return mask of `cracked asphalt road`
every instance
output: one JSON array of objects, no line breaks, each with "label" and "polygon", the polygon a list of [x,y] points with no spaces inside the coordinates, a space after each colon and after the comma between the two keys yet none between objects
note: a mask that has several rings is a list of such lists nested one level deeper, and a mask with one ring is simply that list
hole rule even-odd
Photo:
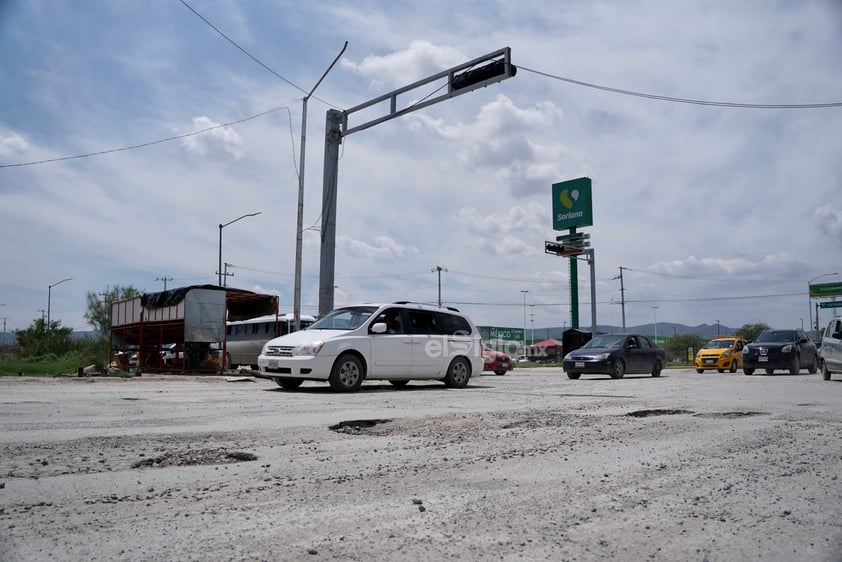
[{"label": "cracked asphalt road", "polygon": [[660,378],[628,376],[620,380],[589,376],[569,381],[559,368],[517,369],[505,376],[482,376],[465,389],[452,391],[437,383],[413,383],[402,389],[374,382],[356,394],[337,394],[314,382],[288,392],[265,380],[230,382],[224,377],[146,376],[135,378],[47,379],[0,377],[0,561],[70,560],[516,560],[842,560],[842,381],[823,381],[820,375],[753,376],[668,370]]}]

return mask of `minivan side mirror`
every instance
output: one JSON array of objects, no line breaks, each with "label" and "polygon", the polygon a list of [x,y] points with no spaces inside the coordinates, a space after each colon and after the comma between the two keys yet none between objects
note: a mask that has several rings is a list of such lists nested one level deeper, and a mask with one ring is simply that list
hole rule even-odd
[{"label": "minivan side mirror", "polygon": [[377,322],[372,325],[370,329],[371,333],[381,334],[386,332],[387,328],[387,326],[385,322]]}]

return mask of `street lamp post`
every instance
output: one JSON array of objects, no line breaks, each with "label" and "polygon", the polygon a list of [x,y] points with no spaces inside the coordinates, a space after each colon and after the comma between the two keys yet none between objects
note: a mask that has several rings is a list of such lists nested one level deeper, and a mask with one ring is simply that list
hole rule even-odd
[{"label": "street lamp post", "polygon": [[303,99],[300,156],[298,184],[297,220],[296,241],[296,247],[294,277],[294,295],[293,314],[294,320],[293,324],[295,332],[300,329],[301,297],[302,259],[303,221],[304,183],[307,108],[308,100],[342,55],[347,47],[349,42],[345,41],[343,48],[308,94]]},{"label": "street lamp post", "polygon": [[526,296],[529,291],[527,290],[522,290],[519,292],[522,292],[524,301],[523,310],[523,354],[526,355]]},{"label": "street lamp post", "polygon": [[51,306],[51,289],[56,286],[60,284],[73,279],[74,278],[66,278],[48,286],[48,299],[47,318],[47,322],[46,329],[49,334],[50,328],[50,324],[51,318],[50,314]]},{"label": "street lamp post", "polygon": [[222,232],[223,228],[244,218],[256,216],[263,212],[256,212],[243,215],[233,220],[226,223],[219,223],[219,237],[218,260],[218,285],[223,287],[222,248]]},{"label": "street lamp post", "polygon": [[530,306],[530,330],[531,328],[530,335],[530,339],[534,344],[534,324],[535,310],[534,312],[535,305],[533,304],[531,305]]},{"label": "street lamp post", "polygon": [[652,306],[654,317],[654,336],[655,342],[657,345],[657,312],[658,306]]},{"label": "street lamp post", "polygon": [[[840,274],[837,272],[832,273],[828,273],[819,275],[813,278],[808,281],[808,306],[810,325],[811,330],[813,329],[812,310],[812,297],[810,291],[810,286],[812,282],[823,277],[834,276]],[[819,327],[818,308],[816,314],[816,319],[815,330],[818,331]]]}]

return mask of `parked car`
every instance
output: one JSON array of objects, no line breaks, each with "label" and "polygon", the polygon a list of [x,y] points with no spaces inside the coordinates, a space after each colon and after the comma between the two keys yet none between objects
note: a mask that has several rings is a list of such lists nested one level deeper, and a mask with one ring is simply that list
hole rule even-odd
[{"label": "parked car", "polygon": [[805,364],[812,375],[818,371],[819,363],[819,355],[815,344],[802,329],[787,329],[785,330],[768,330],[761,333],[750,343],[743,348],[743,372],[747,375],[752,375],[756,369],[764,369],[767,374],[773,374],[775,370],[788,370],[792,375],[797,374]]},{"label": "parked car", "polygon": [[487,346],[484,346],[483,351],[483,358],[484,360],[483,371],[493,371],[497,376],[502,376],[514,368],[514,362],[511,356],[503,352],[497,351]]},{"label": "parked car", "polygon": [[398,302],[390,304],[370,304],[342,307],[331,312],[306,329],[273,339],[266,343],[258,357],[259,377],[272,379],[283,388],[296,389],[304,380],[327,381],[333,390],[344,392],[359,391],[363,380],[387,380],[398,388],[413,380],[440,380],[448,387],[461,388],[467,385],[471,376],[480,374],[483,369],[482,341],[479,330],[468,317],[454,308],[441,308],[409,302]]},{"label": "parked car", "polygon": [[646,336],[635,334],[610,334],[598,336],[590,340],[582,347],[570,352],[564,357],[562,365],[569,379],[579,379],[581,375],[586,373],[607,374],[614,378],[622,378],[626,373],[633,374],[648,373],[658,378],[665,363],[665,350],[657,346]]},{"label": "parked car", "polygon": [[820,367],[824,380],[830,380],[832,374],[837,373],[842,373],[842,317],[837,317],[829,321],[825,329],[822,333],[821,340]]},{"label": "parked car", "polygon": [[744,338],[737,336],[718,336],[702,346],[695,356],[695,365],[697,373],[702,373],[708,369],[715,369],[722,374],[726,369],[733,373],[742,367],[742,350],[747,342]]}]

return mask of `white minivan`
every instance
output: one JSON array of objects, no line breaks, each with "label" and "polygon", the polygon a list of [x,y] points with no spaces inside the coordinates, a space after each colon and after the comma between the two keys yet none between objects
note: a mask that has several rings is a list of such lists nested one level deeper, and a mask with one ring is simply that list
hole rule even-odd
[{"label": "white minivan", "polygon": [[273,380],[284,389],[296,389],[304,380],[327,381],[334,391],[351,392],[359,390],[363,380],[387,380],[398,388],[413,380],[441,380],[448,387],[461,388],[466,386],[471,376],[480,374],[483,369],[482,343],[479,330],[469,318],[456,309],[401,301],[389,304],[363,304],[338,308],[303,330],[270,340],[264,346],[258,358],[259,377]]},{"label": "white minivan", "polygon": [[829,321],[822,334],[820,350],[821,356],[821,369],[824,380],[830,380],[832,373],[842,373],[842,317],[837,317]]}]

